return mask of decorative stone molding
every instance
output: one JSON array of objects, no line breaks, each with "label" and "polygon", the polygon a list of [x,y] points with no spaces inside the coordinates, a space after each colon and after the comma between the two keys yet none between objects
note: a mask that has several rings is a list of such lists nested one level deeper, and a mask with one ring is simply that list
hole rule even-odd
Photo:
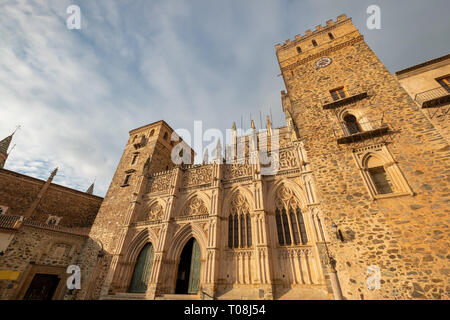
[{"label": "decorative stone molding", "polygon": [[224,179],[227,180],[231,180],[239,178],[251,176],[252,174],[252,169],[251,165],[245,164],[235,164],[231,165],[226,165],[224,175]]},{"label": "decorative stone molding", "polygon": [[242,194],[238,193],[233,198],[231,202],[231,212],[236,213],[248,213],[250,212],[250,208],[247,200]]},{"label": "decorative stone molding", "polygon": [[158,203],[153,203],[155,204],[151,205],[146,214],[145,220],[152,221],[159,220],[163,220],[164,210],[163,206]]},{"label": "decorative stone molding", "polygon": [[184,173],[183,177],[182,184],[183,187],[187,187],[205,184],[207,184],[212,182],[213,174],[212,166],[210,165],[206,165],[208,166],[203,166],[191,168],[186,170]]},{"label": "decorative stone molding", "polygon": [[[353,155],[354,159],[357,164],[366,187],[372,199],[381,199],[383,198],[414,194],[393,157],[385,144],[378,144],[354,150]],[[385,194],[379,194],[374,182],[371,177],[369,171],[368,162],[372,157],[378,160],[382,165],[393,186],[393,193]]]},{"label": "decorative stone molding", "polygon": [[203,200],[196,196],[195,196],[189,200],[183,208],[181,216],[195,216],[208,214],[208,209]]},{"label": "decorative stone molding", "polygon": [[147,191],[148,193],[152,193],[163,192],[167,193],[172,185],[173,175],[170,173],[163,175],[159,175],[153,176],[150,180],[148,184]]}]

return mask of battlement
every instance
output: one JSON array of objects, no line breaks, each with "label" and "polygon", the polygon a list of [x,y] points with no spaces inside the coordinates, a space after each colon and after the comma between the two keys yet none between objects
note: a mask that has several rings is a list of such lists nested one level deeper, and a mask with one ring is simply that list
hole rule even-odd
[{"label": "battlement", "polygon": [[342,14],[337,17],[336,22],[331,19],[327,21],[326,22],[325,26],[319,25],[316,26],[314,31],[311,31],[311,29],[306,30],[305,34],[303,35],[299,35],[301,34],[296,35],[293,40],[289,39],[285,41],[283,45],[279,44],[275,44],[276,51],[289,47],[298,43],[311,37],[317,36],[319,34],[327,31],[331,28],[335,27],[340,24],[347,21],[351,21],[351,18],[347,18],[346,14]]}]

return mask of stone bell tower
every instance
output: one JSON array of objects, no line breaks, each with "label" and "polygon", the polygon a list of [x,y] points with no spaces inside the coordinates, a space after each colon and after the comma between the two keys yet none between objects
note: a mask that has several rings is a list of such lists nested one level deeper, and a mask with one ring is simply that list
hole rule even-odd
[{"label": "stone bell tower", "polygon": [[[91,245],[87,247],[84,253],[84,265],[82,270],[86,273],[83,278],[90,282],[83,287],[87,289],[81,291],[79,297],[84,298],[96,297],[107,294],[110,289],[112,278],[117,267],[118,258],[122,253],[122,246],[127,233],[128,227],[141,204],[141,198],[146,189],[149,175],[170,170],[175,167],[171,157],[172,150],[179,142],[170,141],[174,131],[165,121],[159,121],[130,131],[130,136],[113,178],[90,233]],[[102,263],[97,263],[96,252],[100,252]],[[191,160],[195,155],[191,149]]]},{"label": "stone bell tower", "polygon": [[[420,111],[400,85],[365,42],[363,36],[345,15],[340,15],[336,21],[330,20],[316,28],[276,46],[276,52],[286,88],[282,93],[283,110],[291,116],[306,150],[326,219],[324,223],[331,240],[330,250],[335,259],[343,296],[348,299],[444,298],[446,281],[442,269],[445,265],[445,255],[438,253],[446,251],[446,243],[441,235],[446,233],[444,220],[448,218],[448,193],[444,181],[449,178],[448,169],[449,145]],[[372,288],[366,284],[370,275],[375,279]],[[428,284],[433,290],[424,290]]]}]

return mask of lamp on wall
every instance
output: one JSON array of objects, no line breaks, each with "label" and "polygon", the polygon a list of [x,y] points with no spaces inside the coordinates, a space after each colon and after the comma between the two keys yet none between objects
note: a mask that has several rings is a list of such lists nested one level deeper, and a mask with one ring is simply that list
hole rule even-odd
[{"label": "lamp on wall", "polygon": [[342,233],[340,229],[338,229],[338,227],[333,221],[332,226],[332,231],[336,236],[336,238],[340,240],[342,242],[344,242],[344,239]]}]

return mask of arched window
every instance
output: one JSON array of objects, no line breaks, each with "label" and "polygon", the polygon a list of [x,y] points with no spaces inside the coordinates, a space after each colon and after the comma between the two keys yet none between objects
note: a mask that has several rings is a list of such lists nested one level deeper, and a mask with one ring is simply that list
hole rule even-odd
[{"label": "arched window", "polygon": [[362,132],[362,131],[355,116],[351,115],[352,114],[347,114],[344,118],[345,128],[346,126],[347,132],[347,133],[351,135],[354,134]]},{"label": "arched window", "polygon": [[305,226],[304,219],[297,201],[292,191],[282,186],[277,193],[276,203],[275,218],[279,245],[298,245],[302,244],[304,245],[308,243],[308,239]]},{"label": "arched window", "polygon": [[312,43],[314,47],[317,47],[318,45],[316,41],[317,40],[312,40]]},{"label": "arched window", "polygon": [[169,139],[168,138],[168,134],[169,133],[165,132],[163,138],[165,140]]},{"label": "arched window", "polygon": [[296,49],[297,49],[297,51],[299,54],[303,52],[302,51],[301,47],[298,46]]},{"label": "arched window", "polygon": [[380,144],[380,145],[372,147],[368,150],[365,148],[353,151],[353,156],[358,166],[363,179],[363,181],[372,199],[379,199],[388,197],[405,196],[409,195],[413,197],[414,193],[404,176],[399,167],[399,165],[392,156],[386,144]]},{"label": "arched window", "polygon": [[244,197],[238,195],[232,202],[232,206],[231,211],[233,212],[229,215],[228,222],[228,246],[231,248],[244,248],[252,246],[251,219],[249,212],[248,205]]},{"label": "arched window", "polygon": [[375,157],[371,156],[367,162],[367,166],[368,172],[378,194],[386,194],[393,193],[394,189],[389,177],[383,165],[382,161]]},{"label": "arched window", "polygon": [[152,137],[154,135],[155,131],[156,130],[152,129],[149,135],[149,137]]},{"label": "arched window", "polygon": [[146,292],[150,276],[152,265],[154,252],[153,247],[151,243],[147,243],[143,248],[139,254],[135,265],[132,278],[128,292],[132,293],[144,293]]},{"label": "arched window", "polygon": [[332,33],[328,33],[329,38],[332,40],[336,39],[335,38],[333,34]]}]

